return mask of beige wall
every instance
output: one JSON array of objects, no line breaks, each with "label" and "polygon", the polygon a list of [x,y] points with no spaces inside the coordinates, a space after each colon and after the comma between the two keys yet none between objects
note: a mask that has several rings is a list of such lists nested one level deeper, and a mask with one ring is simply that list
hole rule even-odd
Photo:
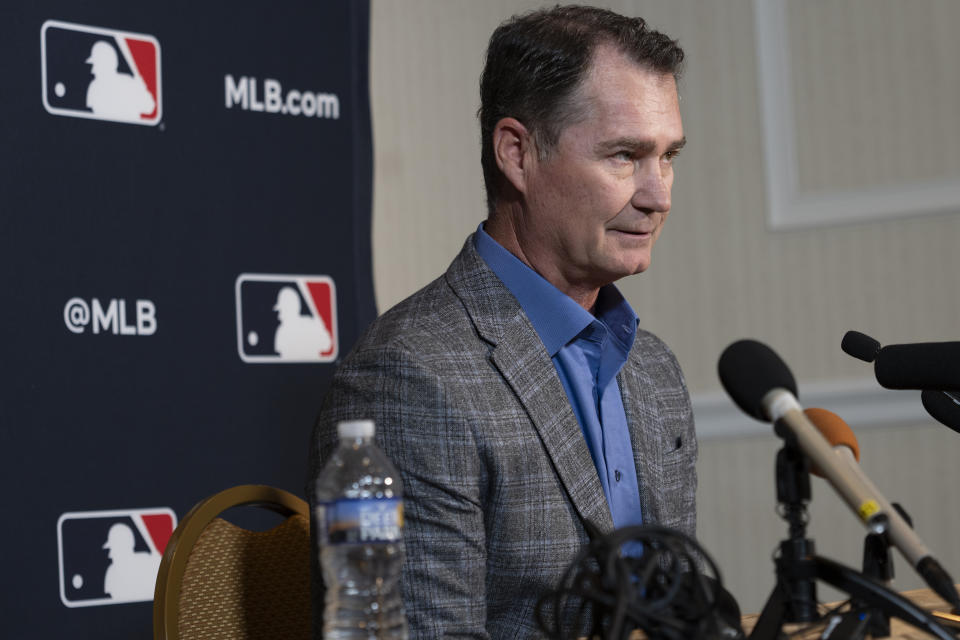
[{"label": "beige wall", "polygon": [[[840,206],[880,194],[910,194],[904,216],[845,224],[822,223],[788,231],[770,229],[766,180],[771,160],[764,144],[763,107],[754,6],[749,0],[604,3],[617,10],[638,15],[680,40],[690,59],[680,94],[688,145],[678,162],[673,211],[648,272],[619,283],[646,327],[661,336],[676,352],[696,398],[717,396],[716,361],[724,346],[742,336],[766,341],[788,362],[802,387],[827,388],[870,377],[869,369],[840,352],[839,342],[846,329],[860,329],[886,343],[960,339],[960,216],[953,202],[932,206],[921,187],[928,182],[951,188],[960,183],[960,77],[954,65],[960,50],[947,28],[960,23],[960,3],[943,1],[849,0],[843,3],[785,3],[782,44],[789,71],[793,131],[785,135],[796,172],[797,198],[825,198]],[[375,287],[381,311],[438,276],[485,214],[475,113],[485,39],[502,19],[539,3],[502,0],[374,0],[372,4],[371,85],[375,155],[374,232]],[[774,513],[773,462],[778,440],[765,428],[752,436],[711,432],[701,453],[700,537],[719,562],[744,610],[758,610],[772,585],[770,554],[786,530]],[[864,466],[892,500],[902,500],[916,518],[918,529],[957,579],[960,575],[956,485],[960,436],[922,417],[919,407],[916,420],[854,424],[864,452]],[[826,485],[816,481],[812,528],[820,549],[845,562],[857,565],[862,531]],[[898,586],[905,589],[919,584],[898,556]],[[707,426],[712,416],[698,413],[698,421]],[[935,213],[905,215],[926,208]]]}]

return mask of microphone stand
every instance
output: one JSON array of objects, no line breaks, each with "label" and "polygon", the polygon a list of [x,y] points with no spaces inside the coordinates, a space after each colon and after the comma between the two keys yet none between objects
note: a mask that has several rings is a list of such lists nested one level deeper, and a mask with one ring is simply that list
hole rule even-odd
[{"label": "microphone stand", "polygon": [[806,537],[806,526],[808,519],[806,506],[811,496],[808,460],[790,438],[786,438],[784,447],[779,450],[776,460],[776,482],[778,502],[781,506],[780,515],[788,522],[788,538],[780,543],[779,554],[775,559],[777,582],[750,637],[760,640],[772,640],[776,638],[784,622],[811,622],[817,619],[816,583],[812,578],[792,570],[815,553],[814,541]]},{"label": "microphone stand", "polygon": [[788,522],[788,537],[780,543],[778,555],[775,559],[776,583],[749,638],[753,640],[778,640],[785,623],[812,622],[818,619],[816,591],[816,581],[820,580],[850,595],[855,609],[828,634],[832,638],[863,638],[868,631],[883,633],[884,621],[889,628],[889,617],[896,617],[942,640],[957,640],[929,614],[904,597],[881,584],[877,579],[815,554],[814,540],[805,537],[808,516],[806,507],[810,499],[809,462],[790,435],[777,431],[784,439],[784,447],[778,452],[776,467],[777,495],[782,517]]},{"label": "microphone stand", "polygon": [[[887,534],[868,533],[864,539],[863,562],[863,575],[873,579],[888,587],[892,582],[894,573],[890,539]],[[870,607],[867,603],[854,599],[852,605],[852,611],[844,615],[840,627],[845,623],[857,626],[860,620],[864,621],[863,629],[873,637],[880,638],[890,637],[890,616],[880,609]],[[858,618],[850,622],[849,618]],[[841,631],[839,625],[836,631]],[[893,506],[898,509],[898,504]]]},{"label": "microphone stand", "polygon": [[[881,608],[874,606],[859,597],[852,597],[850,611],[834,617],[823,635],[831,638],[859,640],[868,636],[875,638],[886,638],[890,636],[890,615]],[[891,546],[887,532],[881,534],[869,533],[864,537],[863,564],[862,575],[886,586],[890,585],[894,576],[892,556],[890,550]]]},{"label": "microphone stand", "polygon": [[[894,568],[889,535],[885,532],[881,534],[869,533],[864,537],[863,564],[863,574],[888,587],[894,578]],[[845,623],[851,628],[862,628],[872,637],[881,638],[890,637],[890,616],[882,610],[875,607],[871,608],[868,603],[855,599],[852,603],[852,610],[843,616],[843,620],[836,630],[838,634]],[[892,506],[909,526],[913,526],[912,519],[899,503],[893,503]]]}]

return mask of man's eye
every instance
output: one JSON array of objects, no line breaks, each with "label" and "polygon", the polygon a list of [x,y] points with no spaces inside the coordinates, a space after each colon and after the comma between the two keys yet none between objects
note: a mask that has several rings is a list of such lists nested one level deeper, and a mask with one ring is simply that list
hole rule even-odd
[{"label": "man's eye", "polygon": [[624,150],[613,154],[616,159],[628,162],[632,161],[633,157],[632,152]]},{"label": "man's eye", "polygon": [[679,154],[679,150],[668,151],[664,156],[664,161],[669,164],[672,164],[673,162]]}]

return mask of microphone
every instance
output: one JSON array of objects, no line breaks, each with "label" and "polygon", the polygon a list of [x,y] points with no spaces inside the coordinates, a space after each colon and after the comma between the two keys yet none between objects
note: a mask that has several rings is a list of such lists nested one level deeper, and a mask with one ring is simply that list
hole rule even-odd
[{"label": "microphone", "polygon": [[884,387],[890,389],[900,389],[960,391],[960,342],[943,342],[890,345],[881,348],[876,340],[859,332],[848,330],[841,343],[841,348],[850,355],[867,362],[873,362],[877,381]]},{"label": "microphone", "polygon": [[841,347],[844,352],[853,357],[869,363],[874,361],[881,348],[880,343],[873,338],[862,333],[850,330],[846,332],[841,343]]},{"label": "microphone", "polygon": [[[859,445],[851,428],[835,414],[825,409],[817,408],[806,408],[803,412],[820,432],[835,451],[843,451],[845,456],[852,456],[853,460],[858,463],[860,459]],[[818,477],[826,479],[824,474],[816,465],[811,465],[810,472]]]},{"label": "microphone", "polygon": [[960,397],[953,393],[941,391],[925,390],[921,394],[921,400],[924,407],[930,416],[949,428],[960,433]]},{"label": "microphone", "polygon": [[[885,351],[874,338],[853,330],[846,332],[841,343],[842,350],[849,355],[869,363],[876,361],[875,369],[878,381],[887,388],[902,388],[886,384],[893,380],[900,383],[903,378],[890,373],[890,360],[884,355],[883,379],[881,379],[879,355]],[[930,416],[954,431],[960,432],[960,394],[942,390],[949,387],[923,388],[921,396],[922,404]],[[902,356],[902,348],[925,347],[932,345],[956,345],[960,343],[923,343],[916,345],[899,345],[897,349],[889,353],[894,353],[893,361]],[[947,346],[945,351],[955,350],[954,346]]]},{"label": "microphone", "polygon": [[796,398],[796,383],[790,370],[774,351],[756,340],[740,340],[728,346],[722,354],[718,365],[719,377],[724,388],[741,410],[759,420],[774,422],[777,435],[791,440],[818,469],[869,530],[875,533],[884,533],[889,517],[874,498],[870,489],[835,453],[831,446],[808,418],[804,415]]},{"label": "microphone", "polygon": [[891,345],[881,348],[874,363],[877,380],[883,386],[890,389],[923,389],[960,391],[960,342],[938,342]]},{"label": "microphone", "polygon": [[[889,540],[901,553],[933,590],[955,608],[960,608],[960,597],[949,574],[945,571],[913,529],[876,487],[859,465],[859,450],[856,439],[851,429],[839,416],[825,409],[812,408],[804,411],[806,415],[831,445],[837,456],[843,459],[845,463],[864,485],[871,490],[875,500],[888,516],[887,534]],[[815,469],[810,472],[819,474]]]}]

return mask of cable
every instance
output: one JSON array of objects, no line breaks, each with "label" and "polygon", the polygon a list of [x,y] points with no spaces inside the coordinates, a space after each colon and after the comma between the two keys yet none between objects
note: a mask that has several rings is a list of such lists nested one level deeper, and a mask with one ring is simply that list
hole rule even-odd
[{"label": "cable", "polygon": [[565,572],[556,590],[546,594],[537,602],[536,613],[539,626],[549,637],[564,640],[586,636],[625,640],[634,629],[642,629],[651,640],[689,640],[713,638],[742,638],[739,608],[730,594],[723,589],[718,568],[711,558],[693,538],[670,528],[644,525],[619,529],[605,536],[596,538],[578,553]]}]

